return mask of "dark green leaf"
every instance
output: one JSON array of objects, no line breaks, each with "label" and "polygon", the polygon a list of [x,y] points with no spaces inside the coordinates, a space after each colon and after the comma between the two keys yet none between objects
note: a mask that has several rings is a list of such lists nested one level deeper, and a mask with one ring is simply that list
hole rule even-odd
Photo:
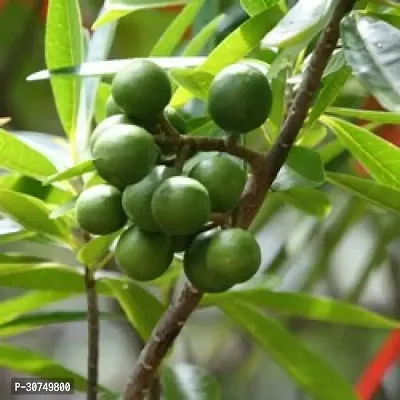
[{"label": "dark green leaf", "polygon": [[166,366],[162,369],[161,378],[161,382],[163,389],[165,400],[186,400],[190,399],[195,400],[219,400],[221,397],[219,386],[215,378],[208,374],[207,371],[199,367],[185,363],[179,363],[172,366]]},{"label": "dark green leaf", "polygon": [[379,111],[375,111],[359,109],[355,109],[338,107],[330,107],[325,111],[328,113],[338,115],[342,117],[356,118],[361,120],[365,120],[382,123],[383,124],[400,124],[400,113],[395,112]]},{"label": "dark green leaf", "polygon": [[127,318],[131,324],[139,333],[144,340],[149,339],[154,327],[164,311],[164,306],[152,295],[138,285],[121,284],[121,282],[109,280],[105,282],[109,287],[125,313]]},{"label": "dark green leaf", "polygon": [[[46,64],[47,68],[52,69],[80,64],[83,60],[83,40],[81,18],[79,7],[78,0],[52,0],[49,4],[47,16],[45,44],[45,48]],[[76,124],[78,113],[80,90],[80,81],[76,78],[71,79],[59,79],[51,81],[55,101],[60,119],[67,135],[73,137],[75,133]]]},{"label": "dark green leaf", "polygon": [[86,244],[81,248],[77,256],[78,260],[83,264],[92,267],[96,268],[96,264],[100,263],[102,261],[109,251],[110,246],[111,246],[120,233],[120,232],[111,234],[97,237],[92,239]]},{"label": "dark green leaf", "polygon": [[314,187],[319,186],[324,182],[325,178],[322,161],[318,152],[299,146],[294,146],[291,150],[288,158],[285,164],[280,171],[272,186],[273,191],[285,191],[297,187]]},{"label": "dark green leaf", "polygon": [[184,4],[188,2],[188,0],[106,0],[105,7],[105,12],[100,15],[93,25],[93,29],[96,29],[101,26],[105,24],[123,17],[134,11],[154,8],[158,8],[167,7],[173,5],[179,5]]},{"label": "dark green leaf", "polygon": [[263,307],[270,311],[317,321],[328,322],[334,324],[339,324],[362,327],[384,329],[394,329],[399,327],[400,323],[392,319],[384,317],[357,306],[338,300],[302,293],[274,292],[266,288],[258,287],[253,287],[255,288],[231,290],[219,295],[208,295],[203,299],[202,304],[209,305],[215,305],[224,304],[228,301],[236,302],[237,301],[256,306]]},{"label": "dark green leaf", "polygon": [[332,208],[330,200],[328,196],[322,191],[311,188],[293,188],[287,191],[271,193],[271,196],[280,198],[283,201],[288,203],[292,206],[304,212],[314,216],[318,218],[324,218],[329,215]]},{"label": "dark green leaf", "polygon": [[37,178],[42,178],[48,176],[57,172],[56,167],[42,154],[29,146],[15,136],[0,128],[0,166],[10,170],[18,172],[25,175]]},{"label": "dark green leaf", "polygon": [[301,341],[293,336],[281,325],[276,321],[268,317],[263,313],[255,308],[239,302],[225,301],[218,306],[235,322],[248,332],[251,337],[280,364],[299,386],[312,395],[313,399],[328,400],[357,400],[358,398],[352,389],[351,384],[346,381],[342,376],[323,360],[306,348]]},{"label": "dark green leaf", "polygon": [[204,0],[191,0],[170,25],[154,46],[150,54],[151,57],[164,56],[168,56],[172,55],[179,44],[188,27],[191,25],[199,11],[204,4]]},{"label": "dark green leaf", "polygon": [[388,209],[395,212],[400,213],[400,190],[383,185],[369,179],[364,179],[349,175],[333,173],[329,173],[327,177],[329,182],[351,192],[352,193],[357,195],[380,207]]},{"label": "dark green leaf", "polygon": [[92,160],[87,160],[79,163],[59,173],[53,175],[47,178],[44,182],[44,184],[49,184],[54,182],[61,181],[73,178],[82,176],[86,173],[91,172],[95,170]]},{"label": "dark green leaf", "polygon": [[50,212],[45,203],[38,199],[24,194],[7,190],[0,190],[0,209],[26,228],[33,231],[40,232],[46,235],[64,240],[71,241],[71,234],[70,229],[66,223],[60,219],[56,221],[49,218]]},{"label": "dark green leaf", "polygon": [[355,74],[361,82],[378,100],[384,108],[393,111],[400,111],[400,85],[399,81],[400,67],[399,63],[395,62],[396,55],[400,53],[400,31],[393,26],[381,20],[367,16],[363,16],[354,12],[342,21],[341,30],[341,36],[347,62],[352,68]]},{"label": "dark green leaf", "polygon": [[310,35],[315,36],[323,27],[327,18],[329,17],[332,7],[336,2],[332,0],[314,0],[312,8],[308,0],[299,0],[288,12],[277,25],[273,30],[272,30],[262,39],[261,44],[262,48],[275,47],[287,47],[300,42]]},{"label": "dark green leaf", "polygon": [[[258,45],[261,39],[278,21],[282,15],[282,11],[278,7],[274,7],[252,18],[244,23],[219,44],[209,55],[204,63],[193,71],[194,74],[201,72],[210,74],[214,76],[225,67],[242,59],[252,51]],[[181,88],[175,92],[170,105],[177,107],[181,106],[194,97],[188,90]]]},{"label": "dark green leaf", "polygon": [[322,116],[321,121],[329,127],[336,135],[343,144],[357,160],[359,160],[375,180],[390,187],[394,186],[400,188],[400,149],[394,145],[363,128],[355,125],[343,120],[333,117]]}]

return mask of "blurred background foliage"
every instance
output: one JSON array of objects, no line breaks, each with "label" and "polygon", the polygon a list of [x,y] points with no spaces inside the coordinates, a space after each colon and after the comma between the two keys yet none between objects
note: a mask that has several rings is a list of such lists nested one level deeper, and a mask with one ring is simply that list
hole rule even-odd
[{"label": "blurred background foliage", "polygon": [[[400,312],[400,278],[398,270],[400,263],[400,224],[397,216],[366,205],[364,201],[327,186],[326,190],[332,202],[332,210],[328,217],[322,220],[283,203],[281,199],[273,196],[257,220],[255,226],[263,251],[263,268],[268,284],[280,290],[298,291],[303,290],[353,301],[383,314],[398,316]],[[26,83],[26,76],[44,68],[44,29],[46,0],[0,0],[0,117],[12,117],[8,127],[13,130],[50,133],[55,136],[62,136],[61,124],[58,119],[48,81]],[[173,356],[177,359],[196,362],[214,374],[222,384],[223,399],[238,400],[248,398],[255,399],[303,400],[308,398],[270,358],[218,311],[209,309],[197,312],[183,332]],[[348,379],[355,382],[361,371],[388,332],[343,327],[278,316],[298,337],[335,367]],[[101,327],[101,345],[100,382],[116,390],[123,388],[141,344],[138,337],[124,320],[116,303],[101,298],[102,311],[109,310],[122,317],[112,322],[103,321]],[[9,341],[53,357],[72,370],[84,375],[86,368],[86,322],[74,322],[12,337]],[[124,58],[146,56],[161,34],[176,15],[176,8],[135,12],[122,19],[119,23],[110,58]],[[208,0],[187,35],[186,39],[224,10],[230,15],[222,21],[220,31],[237,25],[246,17],[236,1]],[[378,108],[367,91],[360,86],[355,79],[350,79],[336,101],[339,106]],[[0,245],[0,251],[16,251],[49,257],[48,248],[26,239],[17,243]],[[360,174],[365,172],[343,151],[326,165],[329,171],[350,171]],[[383,388],[377,399],[400,399],[399,371],[395,368],[388,375]],[[102,4],[102,0],[81,0],[84,25],[89,28],[95,19]],[[86,310],[84,296],[77,296],[71,300],[57,303],[46,309],[80,311]],[[3,369],[0,374],[0,398],[4,400],[20,399],[9,394],[9,377],[16,373]],[[400,144],[398,127],[380,127],[377,133],[396,143]],[[71,253],[55,248],[51,257],[63,263],[77,264]],[[2,299],[21,292],[15,290],[0,288]],[[216,36],[210,44],[209,49],[222,37]],[[76,394],[69,399],[84,399],[83,395]],[[60,148],[56,158],[64,151]]]}]

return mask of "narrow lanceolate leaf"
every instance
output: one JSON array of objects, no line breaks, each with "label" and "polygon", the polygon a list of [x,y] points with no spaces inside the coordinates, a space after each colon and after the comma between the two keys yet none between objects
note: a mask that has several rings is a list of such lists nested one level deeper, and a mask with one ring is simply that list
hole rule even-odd
[{"label": "narrow lanceolate leaf", "polygon": [[39,179],[49,176],[57,172],[56,168],[49,159],[38,151],[11,134],[0,128],[0,166],[9,170],[18,172],[25,175]]},{"label": "narrow lanceolate leaf", "polygon": [[57,219],[71,214],[74,210],[76,206],[76,204],[77,198],[74,198],[64,203],[52,210],[49,216],[50,219]]},{"label": "narrow lanceolate leaf", "polygon": [[224,16],[223,15],[219,15],[202,28],[186,47],[182,53],[182,56],[191,57],[199,55],[212,37],[216,31],[220,23]]},{"label": "narrow lanceolate leaf", "polygon": [[[29,292],[29,293],[14,297],[4,301],[0,302],[0,325],[7,323],[17,318],[26,313],[34,311],[39,309],[46,305],[62,300],[71,296],[73,294],[66,292],[40,291]],[[0,267],[1,269],[1,262]]]},{"label": "narrow lanceolate leaf", "polygon": [[77,258],[81,263],[90,267],[96,267],[96,263],[97,264],[102,261],[107,254],[110,247],[121,232],[111,234],[97,237],[91,240],[81,248],[78,254]]},{"label": "narrow lanceolate leaf", "polygon": [[400,124],[400,113],[395,112],[383,111],[375,111],[359,109],[355,109],[339,107],[329,107],[326,111],[327,113],[337,115],[343,117],[355,118],[384,124]]},{"label": "narrow lanceolate leaf", "polygon": [[368,179],[364,179],[349,175],[334,173],[329,173],[327,176],[327,180],[334,185],[338,186],[380,207],[388,209],[395,212],[400,213],[400,190],[377,183],[375,181]]},{"label": "narrow lanceolate leaf", "polygon": [[296,187],[289,190],[280,192],[272,192],[270,196],[279,198],[279,199],[304,212],[319,218],[324,218],[329,215],[332,208],[330,200],[327,194],[319,190],[311,188],[306,188]]},{"label": "narrow lanceolate leaf", "polygon": [[287,47],[302,41],[308,36],[317,34],[323,26],[327,18],[329,17],[332,7],[336,2],[332,0],[314,0],[311,8],[309,0],[299,0],[282,19],[273,30],[272,30],[262,39],[261,44],[262,48],[275,47]]},{"label": "narrow lanceolate leaf", "polygon": [[163,397],[167,400],[186,400],[190,399],[197,400],[219,400],[221,397],[219,386],[215,378],[210,375],[203,368],[185,363],[179,363],[171,366],[165,366],[161,372],[161,382],[163,389]]},{"label": "narrow lanceolate leaf", "polygon": [[[45,80],[50,78],[50,77],[75,75],[83,77],[104,76],[112,76],[132,61],[132,59],[124,59],[122,60],[111,60],[91,62],[87,62],[80,64],[72,64],[66,67],[57,68],[50,71],[46,70],[39,71],[28,76],[26,80],[30,81]],[[155,58],[147,58],[148,60],[153,62],[165,69],[184,68],[191,68],[196,67],[203,63],[206,58],[204,57],[157,57]]]},{"label": "narrow lanceolate leaf", "polygon": [[114,21],[123,17],[134,11],[155,8],[159,8],[172,6],[185,4],[189,0],[106,0],[105,5],[105,10],[98,18],[95,22],[92,28],[95,29],[107,23]]},{"label": "narrow lanceolate leaf", "polygon": [[354,13],[344,19],[341,26],[341,36],[346,59],[348,63],[352,68],[354,73],[362,83],[378,100],[386,109],[393,111],[400,111],[400,83],[398,78],[400,74],[400,64],[396,62],[400,49],[400,30],[384,21],[367,16],[364,16],[357,13]]},{"label": "narrow lanceolate leaf", "polygon": [[255,15],[260,13],[270,8],[279,3],[284,3],[280,0],[240,0],[241,5],[246,12],[250,15]]},{"label": "narrow lanceolate leaf", "polygon": [[[0,347],[0,366],[3,368],[7,368],[13,371],[31,375],[35,377],[48,378],[59,378],[72,379],[74,382],[74,390],[84,392],[86,389],[86,379],[79,375],[67,369],[48,358],[30,350],[19,347],[15,347],[1,342]],[[109,392],[109,390],[102,387],[102,390]]]},{"label": "narrow lanceolate leaf", "polygon": [[164,307],[154,296],[138,285],[122,284],[116,281],[107,281],[106,283],[109,287],[125,313],[127,318],[134,328],[137,329],[141,336],[146,342],[149,338],[154,327],[164,311]]},{"label": "narrow lanceolate leaf", "polygon": [[355,125],[343,120],[333,117],[322,116],[320,121],[327,125],[336,135],[343,144],[349,151],[369,172],[372,177],[379,182],[390,187],[396,187],[400,188],[400,149],[394,145],[363,128]]},{"label": "narrow lanceolate leaf", "polygon": [[106,118],[106,102],[111,92],[111,85],[107,83],[103,82],[100,82],[97,89],[95,103],[95,111],[94,115],[96,123],[97,124],[98,124],[103,120]]},{"label": "narrow lanceolate leaf", "polygon": [[346,83],[351,77],[351,69],[346,66],[331,74],[323,79],[323,85],[316,98],[313,105],[306,123],[306,128],[312,126],[329,106],[333,103],[343,88]]},{"label": "narrow lanceolate leaf", "polygon": [[50,211],[44,202],[36,198],[20,193],[7,190],[0,190],[0,209],[11,217],[27,229],[35,232],[39,232],[52,237],[65,240],[70,241],[71,237],[71,233],[67,224],[62,220],[51,220],[49,217]]},{"label": "narrow lanceolate leaf", "polygon": [[[282,11],[276,6],[256,16],[255,16],[243,24],[232,33],[213,50],[202,65],[192,71],[197,74],[200,72],[214,76],[225,67],[242,59],[252,51],[259,43],[262,37],[278,22],[282,15]],[[193,93],[183,88],[179,88],[173,96],[171,104],[174,106],[181,106],[194,97]],[[205,80],[201,88],[201,93],[206,94],[211,81]]]},{"label": "narrow lanceolate leaf", "polygon": [[[48,69],[53,69],[80,64],[83,60],[83,39],[80,13],[78,0],[51,0],[49,4],[47,17],[45,41],[45,51],[46,65]],[[80,90],[80,84],[78,78],[67,78],[55,79],[51,81],[55,102],[61,122],[67,135],[73,137],[75,129],[78,111]]]},{"label": "narrow lanceolate leaf", "polygon": [[87,160],[79,163],[59,173],[53,175],[47,178],[44,182],[44,184],[49,184],[54,182],[61,181],[82,176],[84,174],[95,170],[92,160]]},{"label": "narrow lanceolate leaf", "polygon": [[280,364],[298,385],[311,395],[313,399],[320,400],[358,400],[357,395],[353,392],[351,384],[344,379],[341,375],[322,359],[305,347],[302,342],[292,335],[280,324],[276,321],[268,317],[262,312],[253,307],[237,301],[225,301],[218,305],[230,318],[248,332],[251,337],[262,346],[263,349]]},{"label": "narrow lanceolate leaf", "polygon": [[276,179],[273,183],[272,188],[275,191],[284,191],[296,187],[314,187],[319,186],[324,182],[325,178],[322,161],[320,155],[315,151],[299,146],[294,146],[290,152],[287,160],[285,164],[278,174]]},{"label": "narrow lanceolate leaf", "polygon": [[223,305],[227,301],[239,301],[247,304],[265,308],[268,310],[286,315],[294,316],[312,320],[352,326],[383,329],[392,329],[400,327],[400,322],[379,315],[357,306],[341,301],[319,296],[315,296],[305,293],[275,292],[263,287],[256,287],[254,288],[232,290],[219,295],[208,295],[203,299],[202,304],[209,305],[218,305],[221,301]]},{"label": "narrow lanceolate leaf", "polygon": [[154,46],[150,54],[151,57],[162,56],[171,56],[179,44],[188,27],[191,25],[199,11],[204,4],[204,0],[191,0],[188,4],[169,26]]}]

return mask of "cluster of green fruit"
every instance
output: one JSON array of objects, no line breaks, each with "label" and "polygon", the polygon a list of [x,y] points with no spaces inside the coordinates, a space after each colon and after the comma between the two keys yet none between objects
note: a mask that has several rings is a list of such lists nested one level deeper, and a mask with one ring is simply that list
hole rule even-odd
[{"label": "cluster of green fruit", "polygon": [[[106,104],[106,118],[94,130],[89,143],[95,169],[105,183],[86,188],[77,199],[77,220],[82,230],[97,235],[107,235],[125,228],[119,238],[115,250],[115,258],[119,266],[134,280],[149,281],[160,277],[170,266],[174,253],[184,252],[184,268],[186,276],[197,289],[204,292],[220,292],[251,278],[260,267],[261,253],[258,243],[250,233],[240,228],[221,229],[209,224],[213,213],[228,213],[238,205],[247,180],[247,174],[239,161],[223,153],[200,159],[185,171],[165,163],[165,156],[170,152],[159,147],[154,138],[154,123],[163,115],[181,136],[186,133],[185,121],[179,113],[168,105],[172,94],[171,83],[167,74],[157,65],[147,60],[135,60],[115,75],[112,84],[112,92]],[[216,77],[210,90],[209,111],[216,124],[231,133],[245,133],[262,124],[268,116],[271,104],[270,88],[266,77],[255,68],[238,64],[227,68]]]}]

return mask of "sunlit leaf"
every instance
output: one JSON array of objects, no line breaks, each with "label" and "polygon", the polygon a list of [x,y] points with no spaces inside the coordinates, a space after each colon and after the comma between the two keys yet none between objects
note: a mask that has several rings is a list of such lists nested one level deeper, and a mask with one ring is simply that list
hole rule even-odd
[{"label": "sunlit leaf", "polygon": [[260,13],[274,6],[279,3],[281,4],[284,2],[280,0],[240,0],[241,5],[246,12],[250,15],[255,15]]},{"label": "sunlit leaf", "polygon": [[67,180],[73,178],[79,177],[86,173],[91,172],[95,170],[92,160],[87,160],[79,163],[65,170],[51,176],[44,180],[44,184],[48,184],[59,181]]},{"label": "sunlit leaf", "polygon": [[[51,0],[49,4],[47,15],[45,42],[45,51],[46,65],[48,69],[54,69],[67,66],[80,64],[83,60],[83,40],[81,18],[78,0]],[[80,90],[80,83],[78,79],[74,78],[72,79],[53,79],[51,83],[59,116],[67,135],[74,137],[78,112]]]},{"label": "sunlit leaf", "polygon": [[99,124],[102,120],[106,118],[106,102],[108,98],[111,93],[111,85],[104,82],[100,82],[98,86],[95,103],[95,118],[96,124]]},{"label": "sunlit leaf", "polygon": [[49,216],[50,219],[57,219],[61,217],[67,216],[75,209],[76,205],[76,198],[73,199],[63,204],[51,211],[50,215]]},{"label": "sunlit leaf", "polygon": [[370,110],[356,109],[337,107],[329,107],[326,111],[327,113],[341,116],[342,117],[356,118],[362,120],[377,122],[384,124],[400,124],[400,113],[395,112],[383,111],[374,111]]}]

